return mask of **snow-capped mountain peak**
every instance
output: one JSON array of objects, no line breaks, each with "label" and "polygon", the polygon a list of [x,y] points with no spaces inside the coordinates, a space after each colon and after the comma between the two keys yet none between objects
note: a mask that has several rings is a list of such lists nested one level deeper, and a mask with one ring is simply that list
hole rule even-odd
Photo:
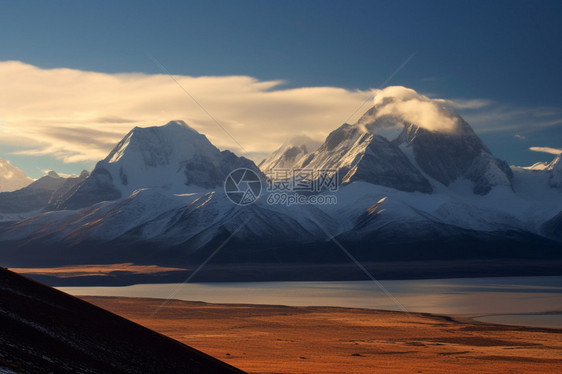
[{"label": "snow-capped mountain peak", "polygon": [[275,169],[288,169],[294,166],[297,161],[304,156],[314,151],[320,147],[321,142],[316,141],[305,135],[301,135],[292,138],[283,143],[281,147],[276,150],[259,164],[260,169],[265,172]]},{"label": "snow-capped mountain peak", "polygon": [[219,152],[217,148],[210,143],[206,137],[190,127],[184,121],[172,121],[163,126],[144,127],[135,127],[125,136],[109,154],[104,161],[108,163],[114,163],[119,162],[126,163],[130,160],[142,160],[145,167],[154,167],[164,165],[180,159],[184,160],[190,158],[196,153],[212,155]]},{"label": "snow-capped mountain peak", "polygon": [[[441,100],[434,100],[405,87],[389,87],[379,91],[375,97],[374,104],[354,125],[345,124],[328,135],[323,145],[314,152],[302,157],[294,164],[294,168],[308,168],[318,170],[336,170],[343,184],[355,181],[365,181],[405,191],[418,191],[431,194],[435,187],[447,186],[460,179],[466,179],[473,184],[473,193],[484,195],[497,185],[511,186],[512,171],[506,163],[495,158],[466,121],[465,121]],[[279,156],[275,154],[271,158],[275,160]]]},{"label": "snow-capped mountain peak", "polygon": [[87,179],[69,196],[59,204],[59,208],[72,208],[88,206],[94,202],[117,199],[128,196],[136,190],[143,188],[161,188],[173,193],[184,193],[203,188],[213,188],[223,184],[228,173],[237,168],[244,167],[258,170],[254,163],[229,151],[220,151],[206,137],[190,127],[184,121],[172,121],[163,126],[143,127],[136,127],[127,134],[108,155],[104,160],[100,161]]},{"label": "snow-capped mountain peak", "polygon": [[418,93],[412,89],[400,86],[391,86],[377,92],[374,98],[374,106],[360,118],[357,124],[368,128],[372,133],[386,137],[390,142],[396,139],[409,124],[428,131],[453,134],[462,132],[466,130],[460,117],[440,100],[435,100]]},{"label": "snow-capped mountain peak", "polygon": [[549,162],[540,161],[530,166],[513,166],[521,169],[530,170],[540,171],[545,170],[547,171],[557,169],[561,167],[562,161],[562,153],[558,155],[551,161]]},{"label": "snow-capped mountain peak", "polygon": [[128,195],[136,189],[149,187],[184,188],[186,183],[186,166],[188,162],[198,160],[212,164],[216,163],[221,158],[221,152],[204,135],[200,134],[182,121],[172,121],[163,126],[143,127],[136,127],[128,133],[99,165],[104,167],[112,176],[116,187],[124,193]]},{"label": "snow-capped mountain peak", "polygon": [[[546,184],[553,189],[562,191],[562,154],[558,154],[551,162],[538,162],[530,166],[523,167],[517,166],[512,166],[511,169],[518,174],[520,179],[526,182],[525,189],[528,193],[540,188],[540,184]],[[520,190],[523,184],[519,182],[519,188]]]},{"label": "snow-capped mountain peak", "polygon": [[534,164],[530,166],[520,167],[520,168],[528,170],[544,170],[548,168],[549,164],[548,162],[544,162],[540,161],[542,162],[537,162]]}]

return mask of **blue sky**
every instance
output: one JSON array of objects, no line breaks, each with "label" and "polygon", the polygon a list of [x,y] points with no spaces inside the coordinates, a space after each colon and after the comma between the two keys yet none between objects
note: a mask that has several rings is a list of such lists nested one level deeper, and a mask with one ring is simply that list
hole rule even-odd
[{"label": "blue sky", "polygon": [[[365,90],[378,87],[410,54],[415,56],[388,84],[403,85],[429,96],[457,100],[487,100],[490,104],[483,108],[459,110],[462,115],[477,122],[474,127],[495,154],[513,164],[528,164],[553,158],[551,154],[530,151],[529,147],[562,148],[562,116],[562,3],[558,1],[257,1],[104,1],[100,2],[54,1],[13,2],[0,3],[0,61],[20,61],[43,69],[64,68],[108,73],[137,72],[155,74],[162,73],[148,55],[156,56],[173,74],[192,76],[250,76],[262,81],[283,80],[283,88],[323,86]],[[42,169],[54,169],[69,173],[93,167],[94,161],[64,162],[51,155],[13,155],[19,144],[2,144],[0,150],[0,157],[8,159],[35,178]]]}]

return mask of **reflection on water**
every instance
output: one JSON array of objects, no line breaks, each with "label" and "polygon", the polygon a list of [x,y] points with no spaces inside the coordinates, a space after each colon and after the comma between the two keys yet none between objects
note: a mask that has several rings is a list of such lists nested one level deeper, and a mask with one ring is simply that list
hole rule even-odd
[{"label": "reflection on water", "polygon": [[[167,284],[142,284],[124,287],[60,287],[59,289],[74,295],[115,296],[167,298],[214,303],[233,303],[266,304],[297,306],[330,306],[396,310],[401,310],[388,296],[371,281],[347,281],[345,282],[281,282],[225,283]],[[562,311],[562,277],[516,277],[381,281],[382,285],[403,305],[410,311],[443,314],[531,314]]]}]

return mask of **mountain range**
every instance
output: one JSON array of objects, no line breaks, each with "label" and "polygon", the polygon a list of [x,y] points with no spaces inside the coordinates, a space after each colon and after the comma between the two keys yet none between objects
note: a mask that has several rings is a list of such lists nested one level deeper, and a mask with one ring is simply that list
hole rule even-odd
[{"label": "mountain range", "polygon": [[[334,244],[334,239],[362,261],[394,261],[492,259],[551,260],[558,261],[562,258],[562,161],[559,155],[550,163],[524,167],[511,166],[494,156],[468,124],[448,106],[402,87],[386,89],[376,97],[374,105],[354,124],[344,124],[330,133],[321,145],[305,137],[298,137],[286,142],[257,166],[251,160],[217,148],[204,136],[179,120],[158,127],[133,128],[90,173],[84,171],[79,177],[66,179],[52,173],[17,191],[0,193],[0,255],[3,262],[10,265],[87,263],[120,261],[168,264],[196,264],[220,246],[221,250],[214,260],[220,263],[336,263],[349,261]],[[265,190],[266,174],[277,167],[290,171],[284,178],[295,177],[293,170],[321,170],[337,180],[338,188],[313,192],[317,196],[334,196],[337,204],[270,204],[271,192]],[[265,185],[261,196],[254,204],[242,206],[232,203],[224,191],[225,179],[230,172],[240,168],[251,169]],[[303,178],[315,183],[314,173]]]}]

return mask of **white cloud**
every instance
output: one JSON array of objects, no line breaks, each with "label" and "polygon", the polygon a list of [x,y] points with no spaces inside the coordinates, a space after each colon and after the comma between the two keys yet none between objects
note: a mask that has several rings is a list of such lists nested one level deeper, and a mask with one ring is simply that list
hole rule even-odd
[{"label": "white cloud", "polygon": [[562,154],[562,149],[549,147],[530,147],[529,149],[532,151],[546,153],[555,155],[559,155]]},{"label": "white cloud", "polygon": [[[3,118],[0,144],[18,145],[20,154],[37,156],[49,155],[68,162],[95,161],[105,157],[110,150],[132,127],[161,125],[171,120],[181,119],[206,136],[221,149],[230,149],[240,154],[244,153],[218,125],[187,96],[169,76],[160,74],[151,75],[138,73],[110,74],[69,69],[43,69],[17,61],[0,62],[0,113]],[[321,140],[348,117],[369,92],[347,90],[335,87],[282,88],[283,81],[262,81],[246,76],[201,77],[175,76],[176,80],[205,107],[244,148],[257,159],[278,147],[286,138],[301,134],[307,135],[316,140]]]},{"label": "white cloud", "polygon": [[559,108],[543,107],[525,107],[508,105],[496,103],[492,103],[485,108],[478,110],[468,110],[458,109],[463,117],[477,132],[481,133],[511,131],[515,131],[522,135],[522,133],[528,133],[548,128],[562,125],[562,112]]},{"label": "white cloud", "polygon": [[483,108],[489,106],[493,103],[491,100],[483,99],[455,99],[451,100],[439,99],[434,99],[435,101],[440,102],[446,104],[450,107],[456,109],[467,109],[474,110]]},{"label": "white cloud", "polygon": [[388,115],[400,117],[409,122],[430,130],[451,132],[456,130],[459,124],[457,116],[449,109],[446,101],[433,99],[418,93],[412,89],[400,86],[392,86],[375,92],[374,105],[379,106],[375,116],[377,118]]},{"label": "white cloud", "polygon": [[[171,120],[181,119],[206,136],[221,149],[229,149],[241,155],[245,154],[217,124],[167,75],[132,73],[111,74],[70,69],[43,69],[17,61],[0,62],[0,146],[7,145],[18,154],[55,157],[66,162],[95,161],[104,158],[111,149],[132,127],[161,125]],[[249,76],[196,77],[175,76],[176,80],[208,110],[243,147],[258,162],[287,139],[299,135],[306,135],[320,142],[354,112],[367,96],[375,93],[375,103],[385,103],[380,114],[401,115],[407,120],[430,129],[450,130],[456,127],[456,119],[451,110],[457,110],[479,132],[510,130],[522,134],[527,134],[534,129],[560,125],[562,116],[559,108],[519,108],[497,104],[485,99],[461,99],[449,100],[430,98],[405,87],[388,87],[382,90],[355,91],[334,87],[283,88],[283,81],[261,81]],[[354,123],[362,113],[361,109],[349,122]]]}]

